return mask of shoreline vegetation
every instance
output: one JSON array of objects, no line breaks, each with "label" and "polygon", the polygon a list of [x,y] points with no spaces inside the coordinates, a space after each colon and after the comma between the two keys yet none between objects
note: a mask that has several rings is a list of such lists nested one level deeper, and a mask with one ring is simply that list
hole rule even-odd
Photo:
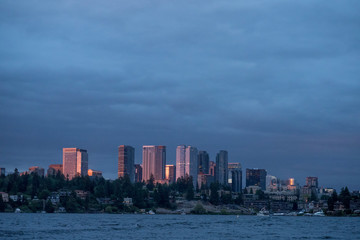
[{"label": "shoreline vegetation", "polygon": [[[114,180],[107,180],[103,178],[77,177],[71,180],[66,179],[60,172],[51,176],[41,177],[35,173],[20,175],[16,168],[14,173],[6,176],[0,176],[0,212],[43,213],[90,213],[99,214],[103,213],[114,214],[172,214],[223,215],[256,215],[262,210],[255,207],[245,207],[242,193],[233,193],[229,187],[214,183],[208,187],[194,188],[192,177],[179,178],[176,182],[169,185],[156,183],[153,177],[147,182],[132,183],[127,176]],[[350,200],[359,197],[350,196],[349,192],[346,187],[339,195],[333,195],[328,199],[329,209],[321,209],[326,216],[360,216],[360,212],[347,209],[334,211],[332,203],[340,201],[347,207]],[[283,214],[275,213],[279,216],[316,216],[315,211],[301,212],[295,203],[293,209]],[[265,201],[271,202],[263,193],[257,193]]]}]

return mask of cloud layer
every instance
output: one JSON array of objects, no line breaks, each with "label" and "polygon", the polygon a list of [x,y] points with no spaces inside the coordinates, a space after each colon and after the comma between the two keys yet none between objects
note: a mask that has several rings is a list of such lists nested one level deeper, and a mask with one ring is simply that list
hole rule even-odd
[{"label": "cloud layer", "polygon": [[321,185],[337,187],[345,185],[359,189],[360,151],[360,44],[360,3],[356,1],[304,1],[298,2],[278,1],[111,1],[67,1],[55,2],[35,1],[2,1],[0,11],[0,164],[10,170],[16,167],[25,169],[32,165],[46,166],[62,161],[62,148],[76,146],[89,150],[89,168],[104,170],[105,177],[116,178],[117,146],[121,144],[133,145],[136,149],[136,161],[141,163],[141,146],[147,144],[163,144],[168,146],[168,162],[174,163],[176,144],[189,144],[208,151],[213,161],[218,150],[228,149],[230,162],[241,162],[244,168],[266,168],[270,174],[283,178],[294,177],[302,183],[307,175],[319,176]]}]

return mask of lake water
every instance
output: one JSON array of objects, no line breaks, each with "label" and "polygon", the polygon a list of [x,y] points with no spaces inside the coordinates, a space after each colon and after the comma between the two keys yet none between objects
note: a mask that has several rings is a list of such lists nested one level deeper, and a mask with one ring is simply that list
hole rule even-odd
[{"label": "lake water", "polygon": [[207,215],[134,215],[82,214],[24,214],[0,213],[0,239],[119,239],[233,239],[245,238],[250,239],[360,239],[360,218],[344,217],[340,218],[332,217],[279,217],[237,216],[227,215],[223,216]]}]

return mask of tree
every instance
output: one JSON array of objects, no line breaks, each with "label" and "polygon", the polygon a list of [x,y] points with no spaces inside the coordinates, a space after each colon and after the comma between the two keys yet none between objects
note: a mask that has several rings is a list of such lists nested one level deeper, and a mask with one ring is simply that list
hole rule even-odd
[{"label": "tree", "polygon": [[345,208],[348,209],[350,208],[350,204],[351,196],[350,192],[347,187],[343,188],[342,188],[339,196],[339,200],[343,203]]},{"label": "tree", "polygon": [[187,190],[186,195],[186,199],[189,201],[194,199],[194,190],[193,185],[192,187],[188,187]]},{"label": "tree", "polygon": [[53,205],[49,199],[46,203],[45,207],[45,211],[48,213],[53,213],[55,209],[54,209]]},{"label": "tree", "polygon": [[207,211],[206,210],[202,205],[201,203],[197,203],[193,210],[192,209],[191,213],[196,214],[206,214]]},{"label": "tree", "polygon": [[220,201],[219,200],[219,192],[218,194],[219,187],[218,183],[211,183],[210,188],[211,193],[210,196],[210,200],[209,200],[211,204],[218,205]]},{"label": "tree", "polygon": [[146,186],[149,191],[153,191],[153,190],[155,186],[154,181],[155,183],[155,179],[152,173],[150,177],[151,178],[147,181],[147,185]]},{"label": "tree", "polygon": [[265,193],[261,190],[257,190],[256,192],[256,196],[257,195],[259,200],[264,200],[266,198]]},{"label": "tree", "polygon": [[0,212],[4,212],[6,208],[6,205],[3,201],[2,195],[0,195]]},{"label": "tree", "polygon": [[39,199],[44,199],[45,200],[50,196],[50,192],[46,189],[42,190],[39,194],[39,198],[38,196]]}]

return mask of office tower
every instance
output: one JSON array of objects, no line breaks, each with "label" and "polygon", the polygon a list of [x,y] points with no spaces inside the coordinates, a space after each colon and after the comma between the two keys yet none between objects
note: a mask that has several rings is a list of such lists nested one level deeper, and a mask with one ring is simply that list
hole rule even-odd
[{"label": "office tower", "polygon": [[134,165],[135,169],[135,182],[142,182],[142,166],[140,164],[136,164]]},{"label": "office tower", "polygon": [[220,184],[227,185],[228,181],[228,152],[224,150],[221,150],[218,154],[217,152],[216,161],[216,181],[220,183]]},{"label": "office tower", "polygon": [[5,168],[0,168],[0,176],[5,176]]},{"label": "office tower", "polygon": [[97,178],[95,177],[99,178],[103,177],[102,175],[102,171],[95,170],[91,169],[89,169],[88,172],[88,176],[90,177]]},{"label": "office tower", "polygon": [[175,172],[176,168],[175,165],[166,165],[165,170],[165,179],[169,181],[169,183],[174,183],[176,179],[175,180],[176,170]]},{"label": "office tower", "polygon": [[266,189],[266,179],[267,173],[265,169],[246,169],[246,186],[259,186],[264,192]]},{"label": "office tower", "polygon": [[207,174],[209,174],[209,154],[205,151],[199,151],[198,158],[198,173]]},{"label": "office tower", "polygon": [[186,146],[184,145],[178,145],[176,149],[176,179],[183,177],[185,177],[185,164],[186,166],[185,160],[185,156]]},{"label": "office tower", "polygon": [[190,146],[181,145],[177,147],[176,154],[176,178],[185,177],[187,174],[187,176],[191,176],[193,179],[194,188],[196,185],[197,180],[198,164],[198,152],[197,148]]},{"label": "office tower", "polygon": [[143,146],[143,163],[142,167],[143,179],[144,181],[148,181],[150,178],[152,174],[155,180],[156,181],[160,181],[164,179],[165,177],[166,154],[166,146]]},{"label": "office tower", "polygon": [[194,187],[196,187],[198,171],[198,152],[197,148],[191,146],[187,146],[186,148],[185,157],[185,163],[186,161],[185,168],[185,174],[192,177],[193,181]]},{"label": "office tower", "polygon": [[135,151],[133,147],[124,145],[120,145],[118,148],[118,178],[123,177],[127,174],[129,177],[131,182],[135,182],[135,178],[134,161],[134,157]]},{"label": "office tower", "polygon": [[306,177],[306,186],[309,187],[313,187],[318,188],[318,178],[316,177]]},{"label": "office tower", "polygon": [[47,172],[47,176],[50,176],[57,175],[58,171],[61,175],[63,170],[63,165],[61,164],[52,164],[50,165],[49,166]]},{"label": "office tower", "polygon": [[231,187],[233,192],[242,192],[242,168],[240,163],[229,163],[228,166],[228,182]]},{"label": "office tower", "polygon": [[76,148],[63,148],[63,172],[64,176],[70,180],[77,176],[86,176],[88,172],[88,155],[87,150],[80,149]]},{"label": "office tower", "polygon": [[210,161],[209,164],[209,174],[215,177],[216,171],[216,165],[214,161]]}]

